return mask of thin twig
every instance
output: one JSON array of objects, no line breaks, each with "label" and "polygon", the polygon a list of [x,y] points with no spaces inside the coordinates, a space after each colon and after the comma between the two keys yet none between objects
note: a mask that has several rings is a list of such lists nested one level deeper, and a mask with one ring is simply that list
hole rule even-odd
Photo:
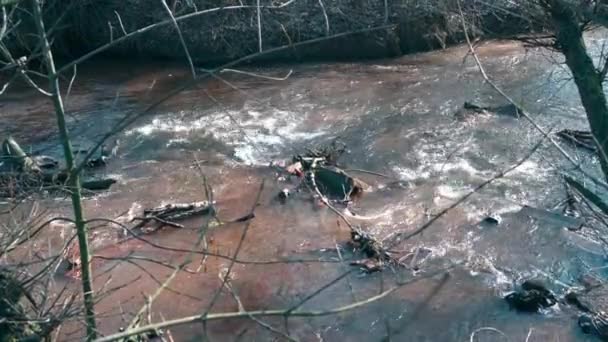
[{"label": "thin twig", "polygon": [[[249,316],[250,319],[262,327],[274,333],[283,337],[289,341],[297,342],[298,340],[283,332],[275,328],[271,325],[264,322],[258,318],[253,316]],[[233,287],[230,281],[226,282],[226,287],[229,291],[237,304],[239,312],[247,312],[240,298]]]},{"label": "thin twig", "polygon": [[[231,261],[223,277],[222,283],[214,295],[203,315],[207,315],[216,303],[222,290],[229,279],[233,267],[235,263],[234,259],[235,260],[240,252],[242,247],[251,223],[250,219],[245,225],[239,241]],[[264,188],[265,182],[266,181],[262,181],[261,183],[253,204],[251,208],[250,213],[254,212],[257,206]]]},{"label": "thin twig", "polygon": [[276,81],[284,81],[286,80],[290,77],[294,70],[290,69],[289,72],[283,77],[275,77],[249,72],[235,69],[225,68],[220,71],[220,73],[229,72],[237,73],[264,79]]},{"label": "thin twig", "polygon": [[261,19],[261,15],[260,0],[257,0],[257,20],[258,32],[258,36],[259,52],[261,53],[263,50],[262,34]]},{"label": "thin twig", "polygon": [[499,334],[503,337],[508,341],[510,340],[506,334],[499,330],[495,328],[491,327],[483,327],[476,329],[470,336],[470,342],[474,342],[475,341],[475,337],[479,332],[486,331],[491,331]]},{"label": "thin twig", "polygon": [[70,95],[71,93],[72,87],[77,75],[77,67],[76,63],[73,67],[73,74],[70,80],[68,88],[66,92],[65,98],[65,102],[67,103]]},{"label": "thin twig", "polygon": [[167,12],[170,17],[177,32],[181,44],[188,61],[193,78],[196,78],[196,72],[193,61],[190,54],[189,50],[187,46],[181,30],[177,21],[171,10],[167,4],[165,0],[160,0],[164,8]]},{"label": "thin twig", "polygon": [[127,35],[127,33],[123,24],[121,17],[117,11],[114,11],[115,14],[119,23],[119,25],[124,35]]},{"label": "thin twig", "polygon": [[396,234],[396,238],[392,245],[388,247],[390,248],[395,244],[409,239],[421,233],[431,226],[433,223],[453,209],[460,205],[470,197],[482,189],[496,180],[502,178],[520,166],[532,156],[542,144],[547,136],[545,136],[532,148],[528,154],[527,154],[515,164],[508,168],[499,172],[494,176],[478,185],[471,191],[446,208],[441,211],[423,225],[412,232],[403,234]]},{"label": "thin twig", "polygon": [[[287,310],[255,310],[257,311],[239,312],[230,312],[210,314],[204,314],[184,317],[129,330],[97,339],[95,342],[108,342],[117,340],[155,330],[198,322],[206,322],[216,320],[222,320],[240,318],[271,316],[285,316]],[[405,286],[445,273],[448,270],[444,269],[439,271],[430,273],[407,281],[401,282],[394,286],[379,294],[351,304],[324,310],[302,311],[294,311],[290,313],[290,317],[319,317],[332,315],[356,309],[377,301],[386,297]]]},{"label": "thin twig", "polygon": [[[320,6],[324,17],[326,29],[326,35],[329,36],[330,32],[330,25],[328,16],[324,5],[323,0],[318,0]],[[385,23],[386,25],[386,20]]]}]

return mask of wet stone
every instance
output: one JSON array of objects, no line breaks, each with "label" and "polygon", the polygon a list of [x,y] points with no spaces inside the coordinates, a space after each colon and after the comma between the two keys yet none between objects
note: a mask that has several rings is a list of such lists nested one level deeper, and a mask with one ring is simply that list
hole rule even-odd
[{"label": "wet stone", "polygon": [[528,312],[532,313],[537,312],[541,309],[545,309],[554,305],[558,302],[552,292],[544,285],[542,281],[536,280],[527,280],[522,284],[518,290],[506,296],[505,299],[511,308],[515,309],[522,312]]}]

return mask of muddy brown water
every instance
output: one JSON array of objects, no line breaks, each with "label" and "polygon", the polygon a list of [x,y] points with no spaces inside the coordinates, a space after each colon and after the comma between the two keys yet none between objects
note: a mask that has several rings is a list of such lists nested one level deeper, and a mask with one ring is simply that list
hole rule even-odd
[{"label": "muddy brown water", "polygon": [[[466,100],[492,105],[505,103],[483,82],[464,47],[382,61],[346,64],[338,63],[273,67],[248,71],[279,77],[293,71],[284,82],[230,73],[219,74],[227,83],[213,78],[178,94],[118,134],[120,145],[118,156],[100,173],[118,177],[119,181],[108,193],[86,197],[86,217],[116,217],[134,206],[150,207],[169,202],[201,201],[205,195],[197,160],[213,188],[221,219],[230,221],[250,211],[262,180],[266,182],[238,259],[257,263],[238,263],[233,267],[232,285],[247,310],[289,308],[351,268],[339,261],[335,246],[345,247],[349,232],[330,210],[315,205],[305,193],[297,194],[284,206],[273,200],[278,190],[295,185],[294,180],[279,180],[267,163],[288,158],[304,148],[340,137],[350,150],[341,160],[346,167],[387,174],[390,178],[359,174],[372,188],[350,209],[363,227],[381,238],[416,229],[433,215],[488,178],[524,157],[541,136],[524,120],[493,115],[476,115],[460,121],[454,115]],[[604,266],[603,252],[594,241],[519,213],[523,205],[549,208],[565,196],[556,170],[566,165],[553,149],[546,146],[506,177],[497,181],[436,222],[422,234],[395,247],[407,251],[426,248],[417,273],[405,268],[367,275],[355,272],[305,304],[302,310],[327,310],[371,297],[401,281],[421,278],[384,298],[357,309],[315,318],[290,318],[288,325],[291,335],[303,341],[466,341],[481,327],[497,328],[516,341],[552,341],[584,341],[590,338],[578,332],[575,312],[561,305],[542,315],[520,314],[510,310],[500,297],[525,277],[550,276],[552,289],[561,294],[591,268]],[[187,68],[172,64],[130,64],[123,62],[99,62],[81,67],[66,103],[71,134],[78,144],[91,142],[112,128],[121,117],[137,112],[189,78]],[[484,43],[479,52],[493,78],[528,109],[543,127],[587,128],[575,90],[547,53],[525,50],[512,43]],[[115,245],[118,233],[110,229],[93,237],[94,254],[104,256],[93,261],[97,289],[134,282],[101,300],[97,306],[101,334],[117,332],[172,270],[151,262],[128,263],[117,259],[132,256],[154,258],[173,264],[183,261],[187,253],[162,250],[137,240]],[[31,151],[61,157],[49,101],[21,86],[0,98],[0,135],[12,134]],[[181,272],[152,307],[154,322],[203,313],[221,282],[220,276],[231,262],[211,256],[198,272]],[[269,341],[283,339],[246,318],[184,325],[170,329],[175,341],[199,341],[206,334],[213,340]],[[147,237],[151,242],[176,249],[190,249],[198,237],[201,219],[187,221],[185,230],[166,228]],[[224,255],[233,254],[246,224],[235,223],[210,229],[210,251]],[[27,252],[49,253],[57,249],[70,233],[72,227],[55,224]],[[69,215],[69,201],[60,197],[42,200],[50,215]],[[211,312],[238,311],[232,296],[224,291]],[[81,340],[83,327],[77,323],[64,325],[60,340]],[[79,290],[79,283],[58,271],[54,284]],[[424,280],[424,275],[456,264],[444,284],[439,276]],[[598,163],[588,154],[568,149],[592,171]],[[474,341],[498,341],[504,338],[493,331],[480,331]],[[479,222],[493,212],[504,218],[498,226],[484,225]],[[264,263],[281,259],[329,260],[325,262]],[[284,330],[284,318],[261,318],[267,323]],[[196,269],[202,261],[197,255],[188,269]],[[343,258],[359,257],[343,248]]]}]

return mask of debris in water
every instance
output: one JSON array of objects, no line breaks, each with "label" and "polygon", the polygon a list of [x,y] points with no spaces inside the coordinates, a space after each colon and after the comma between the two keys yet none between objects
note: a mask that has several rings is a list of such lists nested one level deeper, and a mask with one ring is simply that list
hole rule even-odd
[{"label": "debris in water", "polygon": [[[31,157],[27,155],[19,145],[13,138],[9,137],[3,141],[0,156],[0,179],[1,187],[8,190],[0,192],[0,196],[5,197],[13,197],[31,191],[38,191],[43,188],[50,188],[54,190],[64,190],[64,186],[69,177],[69,172],[64,169],[60,169],[58,161],[52,157],[43,155]],[[103,178],[101,179],[84,179],[81,183],[82,189],[93,190],[108,190],[117,180],[110,178]],[[116,152],[102,149],[101,157],[89,160],[84,164],[88,167],[94,167],[104,165],[109,157]],[[88,153],[88,150],[74,149],[74,154],[78,161],[79,156]]]},{"label": "debris in water", "polygon": [[519,118],[523,112],[520,108],[512,104],[508,104],[496,106],[486,106],[472,103],[472,102],[465,101],[461,110],[458,111],[455,115],[455,117],[461,120],[465,120],[472,114],[480,114],[493,113],[504,116],[508,116],[512,117]]},{"label": "debris in water", "polygon": [[157,219],[166,220],[178,220],[197,215],[211,214],[213,211],[213,205],[206,201],[199,201],[201,202],[183,203],[173,203],[144,210],[144,219],[153,220]]},{"label": "debris in water", "polygon": [[289,189],[285,188],[279,192],[278,197],[282,204],[286,203],[286,202],[290,195],[290,193]]},{"label": "debris in water", "polygon": [[557,300],[551,291],[547,289],[543,283],[537,280],[527,280],[521,285],[521,289],[506,296],[505,300],[509,303],[510,307],[514,308],[519,311],[526,312],[537,312],[541,309],[550,307],[556,304]]},{"label": "debris in water", "polygon": [[578,324],[582,330],[586,334],[591,334],[596,336],[607,342],[608,338],[608,315],[603,312],[593,314],[587,314],[579,316]]},{"label": "debris in water", "polygon": [[393,265],[400,266],[404,265],[398,260],[383,246],[382,242],[378,241],[375,237],[357,227],[353,227],[351,230],[351,245],[357,250],[365,254],[367,258],[360,260],[352,261],[350,265],[361,267],[363,271],[370,273],[383,270],[387,266]]},{"label": "debris in water", "polygon": [[591,132],[587,131],[575,130],[565,129],[556,133],[559,137],[575,146],[595,152],[597,150],[595,141]]}]

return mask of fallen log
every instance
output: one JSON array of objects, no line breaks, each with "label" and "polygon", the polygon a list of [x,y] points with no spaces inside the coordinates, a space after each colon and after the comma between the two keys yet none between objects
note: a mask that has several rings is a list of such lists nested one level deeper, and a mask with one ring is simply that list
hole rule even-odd
[{"label": "fallen log", "polygon": [[179,220],[190,216],[208,214],[212,212],[213,206],[207,201],[199,201],[201,202],[185,203],[177,203],[169,204],[144,210],[144,217],[156,217],[165,220]]},{"label": "fallen log", "polygon": [[36,164],[33,159],[28,156],[27,155],[13,138],[9,136],[8,138],[3,141],[2,146],[2,150],[1,159],[2,163],[6,166],[9,171],[30,172],[40,172],[39,168]]}]

